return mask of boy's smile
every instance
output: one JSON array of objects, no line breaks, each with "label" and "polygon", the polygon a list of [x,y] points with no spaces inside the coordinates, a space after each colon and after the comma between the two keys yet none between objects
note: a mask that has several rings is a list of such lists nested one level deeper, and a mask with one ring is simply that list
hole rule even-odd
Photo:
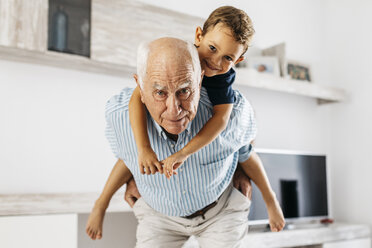
[{"label": "boy's smile", "polygon": [[231,29],[220,23],[215,26],[209,30],[207,32],[203,37],[201,27],[198,27],[196,31],[195,44],[197,46],[200,60],[201,66],[205,73],[204,75],[209,77],[228,72],[233,65],[238,63],[244,59],[242,55],[244,49],[244,45],[236,41],[232,34]]}]

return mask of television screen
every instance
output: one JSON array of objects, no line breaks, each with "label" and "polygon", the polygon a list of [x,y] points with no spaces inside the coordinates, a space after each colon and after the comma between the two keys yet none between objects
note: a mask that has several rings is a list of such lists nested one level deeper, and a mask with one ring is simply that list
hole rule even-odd
[{"label": "television screen", "polygon": [[[282,208],[284,215],[287,220],[305,218],[309,217],[312,218],[328,217],[327,189],[326,160],[326,155],[311,155],[268,152],[261,152],[257,149],[257,153],[260,157],[262,161],[271,185],[276,194],[278,200]],[[263,200],[261,193],[253,182],[252,198],[252,202],[249,217],[250,224],[261,223],[268,223],[268,218],[266,206]]]}]

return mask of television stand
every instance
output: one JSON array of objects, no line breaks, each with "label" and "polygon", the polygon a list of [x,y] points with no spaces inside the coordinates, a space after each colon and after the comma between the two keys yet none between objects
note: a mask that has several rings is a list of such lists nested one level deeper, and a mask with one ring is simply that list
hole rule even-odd
[{"label": "television stand", "polygon": [[371,248],[370,230],[368,225],[360,225],[341,223],[335,223],[333,224],[290,224],[295,229],[287,229],[277,233],[271,232],[267,228],[261,231],[251,228],[250,231],[244,240],[244,247],[251,248],[262,248],[295,247],[318,248]]}]

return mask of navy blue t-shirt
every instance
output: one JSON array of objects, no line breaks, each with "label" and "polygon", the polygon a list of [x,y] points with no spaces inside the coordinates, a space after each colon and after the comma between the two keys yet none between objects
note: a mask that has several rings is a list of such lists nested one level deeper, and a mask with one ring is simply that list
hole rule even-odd
[{"label": "navy blue t-shirt", "polygon": [[202,83],[202,86],[206,88],[208,95],[210,100],[213,105],[224,104],[231,104],[235,102],[234,93],[233,88],[232,90],[232,85],[235,79],[235,74],[236,74],[233,68],[231,68],[227,73],[213,76],[211,77],[204,76]]}]

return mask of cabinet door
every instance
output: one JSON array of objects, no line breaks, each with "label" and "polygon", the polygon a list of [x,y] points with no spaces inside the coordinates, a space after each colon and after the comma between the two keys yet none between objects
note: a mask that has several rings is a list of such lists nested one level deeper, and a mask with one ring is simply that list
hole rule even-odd
[{"label": "cabinet door", "polygon": [[9,248],[18,248],[22,247],[33,248],[77,248],[77,230],[78,218],[76,214],[62,214],[60,215],[26,216],[10,216],[0,217],[0,247]]},{"label": "cabinet door", "polygon": [[371,240],[370,238],[367,238],[363,239],[359,239],[343,241],[338,242],[326,243],[323,246],[323,248],[371,248]]},{"label": "cabinet door", "polygon": [[136,67],[136,53],[137,47],[142,41],[146,41],[165,36],[170,36],[193,41],[196,27],[203,24],[203,20],[192,16],[148,5],[143,3],[121,0],[92,0],[92,10],[91,21],[92,25],[91,34],[91,57],[93,60],[118,64]]},{"label": "cabinet door", "polygon": [[4,46],[40,51],[46,51],[47,41],[47,14],[48,0],[0,0],[0,45]]}]

